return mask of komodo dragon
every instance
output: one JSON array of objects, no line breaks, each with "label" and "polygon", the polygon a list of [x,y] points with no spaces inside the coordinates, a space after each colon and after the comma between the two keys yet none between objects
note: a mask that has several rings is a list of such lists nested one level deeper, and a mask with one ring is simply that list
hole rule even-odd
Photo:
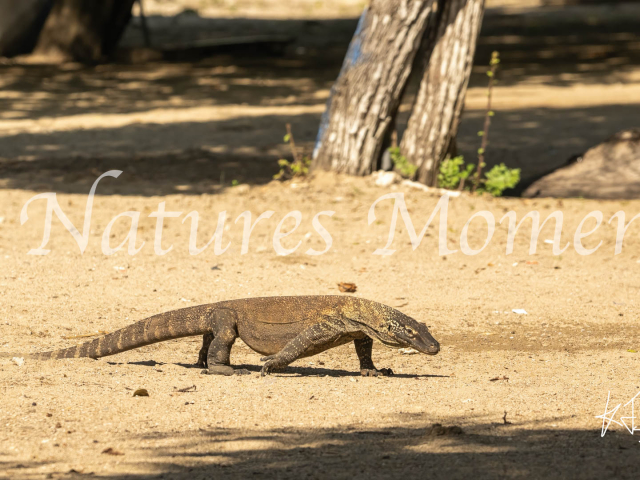
[{"label": "komodo dragon", "polygon": [[390,347],[410,347],[432,356],[439,352],[440,345],[430,334],[427,326],[386,305],[360,298],[341,296],[291,296],[239,299],[180,309],[153,316],[96,339],[73,347],[31,355],[26,357],[40,360],[84,357],[97,358],[112,355],[154,343],[188,336],[203,335],[203,345],[199,353],[198,366],[206,368],[203,373],[222,375],[249,374],[246,369],[235,369],[230,366],[230,350],[238,336],[253,350],[263,355],[262,375],[284,368],[297,359],[314,355],[328,349],[353,341],[360,361],[361,374],[365,376],[392,375],[391,369],[376,369],[371,358],[373,337]]}]

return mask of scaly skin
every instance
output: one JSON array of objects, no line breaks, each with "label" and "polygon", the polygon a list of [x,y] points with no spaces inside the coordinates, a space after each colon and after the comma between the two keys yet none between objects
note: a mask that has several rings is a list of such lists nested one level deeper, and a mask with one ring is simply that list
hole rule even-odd
[{"label": "scaly skin", "polygon": [[222,375],[247,374],[247,370],[230,367],[230,353],[232,345],[239,336],[254,351],[265,355],[262,375],[285,367],[297,359],[314,355],[328,349],[353,341],[360,361],[361,374],[365,376],[391,375],[390,369],[376,369],[371,358],[372,345],[374,338],[391,347],[411,347],[425,354],[434,355],[439,352],[439,344],[430,334],[426,326],[388,306],[361,298],[341,296],[297,296],[293,297],[268,297],[232,300],[181,309],[153,316],[112,333],[74,347],[36,354],[26,357],[40,360],[83,357],[96,358],[112,355],[143,346],[167,340],[203,334],[203,346],[199,352],[198,365],[207,368],[203,373]]}]

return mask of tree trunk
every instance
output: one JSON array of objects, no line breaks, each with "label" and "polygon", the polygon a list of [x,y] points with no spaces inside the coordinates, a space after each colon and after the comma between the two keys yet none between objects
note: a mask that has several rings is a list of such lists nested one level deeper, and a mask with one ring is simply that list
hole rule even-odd
[{"label": "tree trunk", "polygon": [[135,0],[55,0],[52,10],[46,21],[37,43],[34,53],[40,55],[63,61],[72,60],[90,63],[99,62],[114,50],[125,28],[131,17],[131,11]]},{"label": "tree trunk", "polygon": [[29,53],[33,50],[41,30],[51,8],[52,0],[23,0],[19,1],[13,0],[0,0],[0,55],[9,57]]},{"label": "tree trunk", "polygon": [[418,166],[416,175],[417,180],[428,185],[435,185],[440,164],[455,147],[455,139],[463,106],[484,9],[484,0],[440,0],[438,25],[435,37],[424,39],[428,43],[425,48],[424,73],[408,124],[400,145],[401,151],[409,162]]},{"label": "tree trunk", "polygon": [[341,71],[332,91],[319,132],[313,156],[314,162],[313,167],[359,175],[364,175],[377,169],[385,139],[393,122],[417,52],[423,36],[434,13],[436,0],[371,0],[371,4],[364,12],[350,46]]}]

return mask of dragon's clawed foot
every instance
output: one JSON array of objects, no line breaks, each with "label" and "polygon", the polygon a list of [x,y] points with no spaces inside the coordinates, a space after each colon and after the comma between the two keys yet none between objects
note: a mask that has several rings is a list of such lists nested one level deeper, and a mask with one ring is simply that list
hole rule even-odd
[{"label": "dragon's clawed foot", "polygon": [[373,368],[375,369],[361,369],[361,372],[360,372],[362,376],[374,377],[383,376],[392,376],[394,372],[390,369],[386,368],[381,369],[377,369]]},{"label": "dragon's clawed foot", "polygon": [[209,369],[202,370],[201,374],[214,375],[221,375],[225,376],[240,375],[249,375],[252,373],[246,369],[235,369],[229,366],[223,365],[215,365],[208,368]]},{"label": "dragon's clawed foot", "polygon": [[269,358],[263,366],[261,370],[261,376],[269,375],[274,372],[280,371],[284,371],[286,369],[286,365],[279,364],[279,361],[271,357],[276,357],[274,355],[270,357],[265,358]]},{"label": "dragon's clawed foot", "polygon": [[[265,375],[269,375],[273,370],[276,362],[272,359],[266,361],[261,370],[261,376],[264,377]],[[270,357],[266,357],[264,358],[268,358]]]}]

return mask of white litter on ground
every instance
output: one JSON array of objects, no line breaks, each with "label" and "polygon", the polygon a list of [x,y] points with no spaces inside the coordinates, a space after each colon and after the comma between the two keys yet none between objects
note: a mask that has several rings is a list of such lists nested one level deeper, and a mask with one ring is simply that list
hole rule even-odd
[{"label": "white litter on ground", "polygon": [[399,352],[403,354],[408,355],[418,354],[419,352],[416,350],[412,348],[401,348],[403,349],[399,349]]}]

